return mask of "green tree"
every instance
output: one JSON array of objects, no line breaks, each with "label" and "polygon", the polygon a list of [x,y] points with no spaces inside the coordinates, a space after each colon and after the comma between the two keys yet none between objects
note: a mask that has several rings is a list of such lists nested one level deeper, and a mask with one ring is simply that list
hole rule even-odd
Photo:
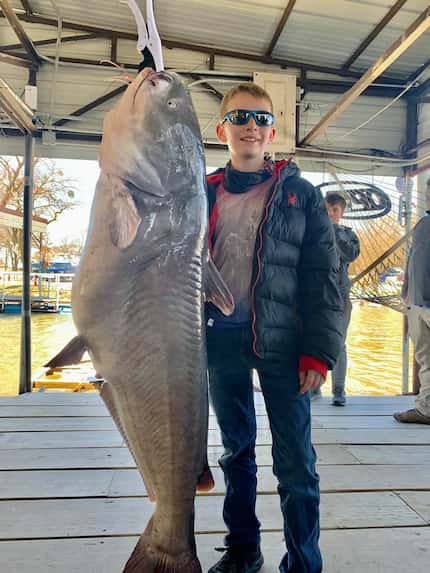
[{"label": "green tree", "polygon": [[[53,160],[34,159],[33,214],[44,218],[50,223],[57,220],[61,214],[77,205],[75,198],[76,187],[73,180],[65,177],[64,172],[58,168]],[[0,205],[23,213],[24,158],[20,157],[0,157]],[[0,245],[6,248],[11,262],[12,270],[17,270],[21,260],[23,235],[21,229],[8,228],[0,236]],[[33,235],[33,244],[40,249],[40,237]]]}]

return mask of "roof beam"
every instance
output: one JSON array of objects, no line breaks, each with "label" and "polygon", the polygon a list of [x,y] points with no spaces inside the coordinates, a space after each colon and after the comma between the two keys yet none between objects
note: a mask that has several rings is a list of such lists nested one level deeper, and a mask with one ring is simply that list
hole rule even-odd
[{"label": "roof beam", "polygon": [[0,62],[20,67],[30,68],[34,68],[32,62],[28,59],[14,55],[1,52],[0,53]]},{"label": "roof beam", "polygon": [[[264,56],[264,55],[245,53],[213,47],[184,43],[180,41],[162,40],[162,44],[167,48],[175,48],[204,53],[207,53],[208,55],[221,56],[279,66],[282,68],[293,68],[319,72],[328,74],[332,74],[349,77],[360,78],[362,74],[360,72],[346,71],[329,67],[306,63],[285,59]],[[386,77],[380,79],[381,82],[403,84],[402,80]]]},{"label": "roof beam", "polygon": [[22,5],[24,9],[27,14],[32,14],[33,12],[32,8],[29,2],[29,0],[20,0]]},{"label": "roof beam", "polygon": [[344,95],[336,104],[304,138],[301,142],[301,145],[305,145],[311,142],[325,129],[348,107],[356,100],[358,96],[398,58],[425,32],[430,28],[430,6],[428,6],[413,23],[376,61],[358,81]]},{"label": "roof beam", "polygon": [[28,133],[30,134],[35,132],[36,128],[33,122],[34,116],[29,107],[19,98],[8,84],[4,80],[0,79],[0,105],[5,112],[23,133]]},{"label": "roof beam", "polygon": [[[306,92],[314,92],[340,94],[344,93],[351,88],[352,83],[344,81],[323,80],[315,79],[307,79],[304,81],[298,79],[298,85],[304,88]],[[400,86],[369,85],[362,95],[377,97],[394,98],[404,89]]]},{"label": "roof beam", "polygon": [[206,81],[202,81],[202,77],[199,75],[194,73],[190,73],[186,75],[189,75],[194,81],[199,81],[201,86],[205,89],[206,89],[211,92],[209,93],[219,102],[223,100],[224,94],[217,90],[213,85]]},{"label": "roof beam", "polygon": [[414,90],[413,91],[411,95],[416,98],[420,98],[423,96],[427,95],[427,94],[430,90],[430,78],[429,78],[425,81],[418,87]]},{"label": "roof beam", "polygon": [[296,0],[289,0],[289,1],[285,9],[281,19],[279,23],[268,47],[266,51],[265,56],[269,57],[271,56],[280,36],[284,29],[290,15],[296,3]]},{"label": "roof beam", "polygon": [[[70,114],[70,115],[74,117],[78,117],[83,115],[89,111],[110,100],[124,92],[128,85],[124,84],[111,91],[104,95],[98,98],[79,108]],[[62,126],[72,120],[67,118],[63,118],[54,122],[53,126]]]},{"label": "roof beam", "polygon": [[18,17],[15,13],[9,1],[10,0],[0,0],[0,6],[4,14],[31,60],[37,69],[41,63],[41,60],[31,40],[24,29]]},{"label": "roof beam", "polygon": [[[207,54],[211,56],[221,55],[222,56],[280,66],[282,68],[289,67],[348,77],[360,78],[361,73],[350,70],[345,70],[289,60],[270,57],[263,55],[238,52],[231,50],[227,50],[215,47],[198,45],[174,40],[161,39],[163,46],[167,48],[175,48],[198,52]],[[62,28],[95,34],[100,37],[111,38],[114,34],[119,39],[124,39],[133,41],[137,41],[137,34],[96,27],[78,23],[62,21]],[[25,22],[57,27],[58,23],[56,19],[33,15],[25,14],[19,14],[18,18]],[[380,82],[386,81],[390,83],[403,83],[397,79],[383,77]]]},{"label": "roof beam", "polygon": [[[79,117],[103,104],[104,103],[123,93],[128,86],[124,84],[100,97],[79,108],[70,114],[70,116]],[[213,96],[219,101],[223,99],[223,94],[217,90],[210,84],[204,81],[201,85],[210,91]],[[52,126],[59,127],[64,125],[72,120],[68,118],[63,118],[54,122]],[[196,74],[189,73],[189,76],[193,79],[198,81],[202,78]]]},{"label": "roof beam", "polygon": [[363,41],[349,58],[342,67],[343,70],[348,70],[351,66],[367,48],[386,26],[399,11],[403,6],[407,0],[397,0],[384,17],[371,32]]},{"label": "roof beam", "polygon": [[[61,38],[61,43],[75,42],[94,39],[98,38],[99,36],[95,34],[82,34],[80,35],[67,36]],[[39,46],[52,45],[57,43],[58,39],[56,38],[49,38],[51,39],[33,41],[33,46]],[[23,47],[20,42],[19,44],[12,44],[4,45],[0,46],[0,50],[3,51],[15,50]]]},{"label": "roof beam", "polygon": [[[67,21],[62,21],[62,28],[67,29],[95,34],[99,37],[110,37],[115,34],[119,38],[137,41],[137,34],[124,32],[115,30],[91,26],[85,24]],[[50,26],[57,28],[58,26],[58,22],[55,18],[51,18],[33,14],[27,14],[21,13],[16,15],[20,20],[25,22]]]}]

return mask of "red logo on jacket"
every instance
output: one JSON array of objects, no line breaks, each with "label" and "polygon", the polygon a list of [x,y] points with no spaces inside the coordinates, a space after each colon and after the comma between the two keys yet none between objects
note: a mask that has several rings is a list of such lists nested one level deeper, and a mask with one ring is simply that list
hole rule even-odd
[{"label": "red logo on jacket", "polygon": [[288,206],[295,206],[297,197],[295,193],[288,193]]}]

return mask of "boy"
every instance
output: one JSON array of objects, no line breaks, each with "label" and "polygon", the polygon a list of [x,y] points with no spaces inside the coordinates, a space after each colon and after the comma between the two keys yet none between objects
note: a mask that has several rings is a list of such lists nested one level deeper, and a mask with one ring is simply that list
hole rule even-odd
[{"label": "boy", "polygon": [[340,347],[341,300],[335,282],[336,253],[333,231],[320,193],[308,182],[301,178],[297,167],[289,161],[271,162],[264,159],[265,149],[275,136],[271,97],[254,83],[237,85],[224,96],[216,130],[218,139],[229,146],[230,160],[227,166],[208,177],[210,220],[209,240],[212,257],[235,298],[235,313],[227,318],[209,303],[206,308],[210,397],[220,426],[225,450],[220,459],[226,484],[223,515],[228,531],[224,556],[210,569],[208,573],[256,573],[264,563],[260,548],[260,524],[255,513],[256,491],[256,467],[255,456],[256,422],[253,398],[252,367],[258,371],[272,432],[274,471],[278,480],[287,550],[280,567],[283,573],[321,573],[322,561],[318,545],[319,531],[319,478],[315,470],[315,454],[311,441],[309,390],[319,387],[324,381],[328,367],[332,367]]},{"label": "boy", "polygon": [[[332,372],[332,392],[333,396],[332,403],[335,406],[344,406],[346,402],[345,391],[345,381],[347,369],[347,359],[346,342],[347,331],[351,316],[352,307],[349,295],[351,286],[348,274],[348,270],[349,264],[355,260],[360,254],[360,245],[358,237],[352,229],[348,227],[340,225],[340,221],[343,216],[346,206],[346,200],[341,194],[334,192],[327,194],[325,200],[328,215],[334,227],[336,241],[336,245],[340,262],[337,281],[338,286],[343,302],[343,323],[342,327],[343,335],[340,353]],[[318,397],[318,391],[314,394]]]}]

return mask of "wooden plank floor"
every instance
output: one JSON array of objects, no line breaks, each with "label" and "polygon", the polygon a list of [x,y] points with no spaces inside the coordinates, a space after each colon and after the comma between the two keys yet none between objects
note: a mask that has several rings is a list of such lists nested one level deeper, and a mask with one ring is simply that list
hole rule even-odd
[{"label": "wooden plank floor", "polygon": [[[131,457],[98,395],[51,392],[26,395],[14,398],[0,398],[0,571],[10,573],[47,573],[121,573],[122,568],[153,509]],[[346,408],[333,408],[326,397],[313,403],[313,435],[318,457],[318,469],[321,479],[321,541],[327,573],[402,573],[406,570],[421,573],[429,571],[430,555],[430,427],[398,424],[392,419],[392,412],[413,406],[412,397],[349,397]],[[259,467],[258,512],[262,525],[265,562],[263,573],[276,572],[283,549],[282,524],[275,482],[271,469],[270,434],[261,394],[255,393],[258,427],[257,463]],[[215,418],[210,416],[209,459],[216,481],[216,488],[208,495],[199,495],[196,504],[196,528],[198,549],[204,571],[219,557],[213,548],[222,544],[224,525],[221,517],[224,485],[217,461],[222,449]]]}]

